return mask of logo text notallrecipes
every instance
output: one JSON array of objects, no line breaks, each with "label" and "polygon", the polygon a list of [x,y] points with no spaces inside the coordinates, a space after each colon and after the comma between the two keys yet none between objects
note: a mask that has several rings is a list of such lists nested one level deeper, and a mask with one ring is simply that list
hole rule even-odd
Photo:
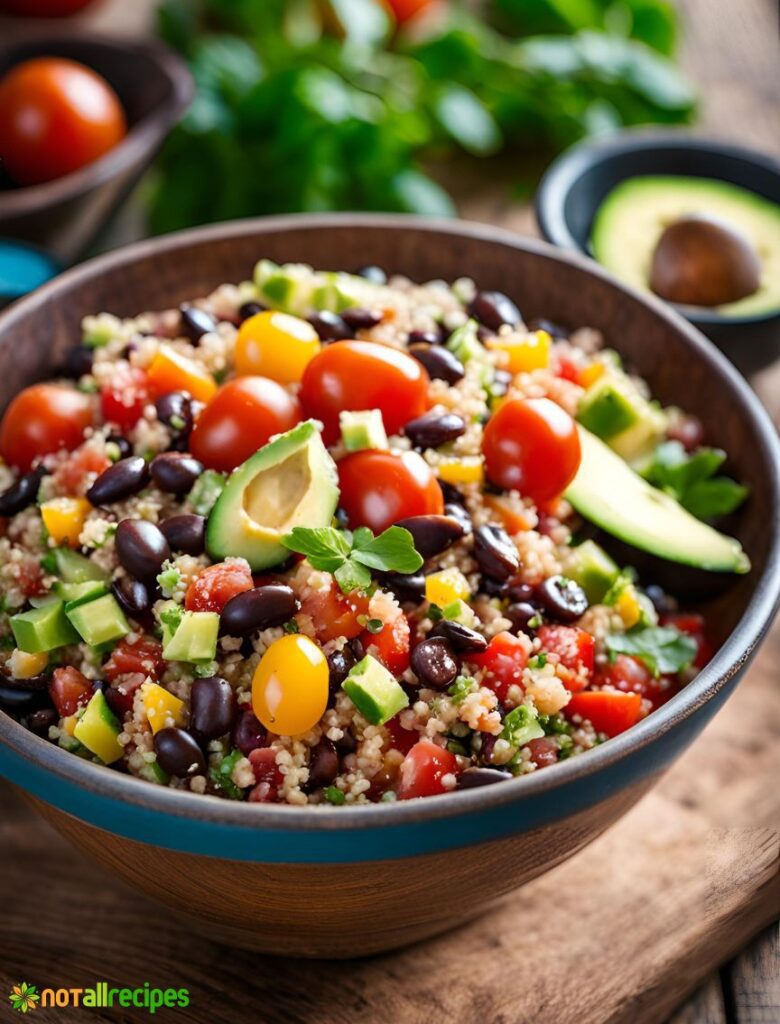
[{"label": "logo text notallrecipes", "polygon": [[149,982],[137,988],[115,987],[106,982],[97,982],[94,986],[66,988],[42,988],[24,982],[13,987],[9,996],[12,1007],[20,1013],[27,1013],[38,1008],[50,1007],[60,1009],[75,1008],[102,1009],[115,1007],[144,1009],[152,1015],[162,1008],[185,1008],[190,1004],[189,989],[161,988],[151,986]]}]

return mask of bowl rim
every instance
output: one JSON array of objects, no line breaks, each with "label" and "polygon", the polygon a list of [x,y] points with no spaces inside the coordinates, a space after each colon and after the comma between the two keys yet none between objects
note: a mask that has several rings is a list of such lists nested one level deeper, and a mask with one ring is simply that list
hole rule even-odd
[{"label": "bowl rim", "polygon": [[[194,81],[183,59],[156,39],[117,38],[100,33],[67,28],[44,33],[28,29],[7,43],[0,44],[0,51],[12,54],[18,49],[33,47],[45,52],[48,46],[55,51],[62,44],[102,48],[108,54],[120,54],[146,58],[156,64],[169,82],[170,95],[130,127],[126,135],[117,145],[93,162],[58,178],[34,185],[0,191],[0,222],[26,216],[58,203],[78,198],[117,176],[153,150],[165,137],[193,100],[195,88]],[[67,59],[80,60],[75,54]]]},{"label": "bowl rim", "polygon": [[186,230],[119,248],[74,267],[0,313],[0,345],[5,331],[43,305],[56,304],[57,296],[102,274],[152,256],[171,255],[181,248],[255,235],[260,250],[264,234],[345,228],[352,230],[418,231],[493,244],[572,266],[616,289],[633,301],[647,306],[687,341],[692,351],[725,378],[766,451],[770,465],[769,506],[772,511],[773,538],[764,569],[736,627],[708,665],[682,691],[636,726],[581,756],[556,765],[553,771],[534,773],[506,785],[488,786],[405,802],[360,805],[347,808],[323,806],[252,805],[160,786],[78,758],[32,733],[0,711],[0,741],[22,758],[89,792],[175,818],[183,817],[235,828],[328,832],[370,829],[459,816],[503,806],[545,794],[598,773],[659,740],[713,698],[749,662],[780,605],[780,440],[768,415],[755,394],[731,364],[695,327],[657,298],[645,296],[617,281],[591,259],[490,225],[401,215],[347,214],[286,215],[229,222]]},{"label": "bowl rim", "polygon": [[[743,145],[705,136],[692,135],[686,128],[660,130],[644,127],[624,130],[611,135],[581,141],[570,146],[551,163],[543,174],[534,198],[535,217],[544,238],[557,247],[582,254],[597,263],[571,232],[564,210],[568,194],[584,172],[611,159],[631,152],[652,151],[660,147],[709,154],[713,156],[727,156],[775,175],[780,185],[780,159]],[[706,329],[713,326],[749,326],[770,323],[780,318],[780,306],[768,312],[734,316],[723,315],[703,308],[676,303],[667,303],[687,320]]]}]

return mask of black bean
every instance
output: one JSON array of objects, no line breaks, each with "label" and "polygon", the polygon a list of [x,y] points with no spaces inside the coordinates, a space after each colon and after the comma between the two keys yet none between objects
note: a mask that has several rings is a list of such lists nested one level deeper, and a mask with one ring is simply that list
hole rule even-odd
[{"label": "black bean", "polygon": [[83,376],[91,373],[93,364],[94,350],[88,346],[78,345],[71,347],[66,351],[61,369],[62,376],[71,379],[78,380]]},{"label": "black bean", "polygon": [[471,518],[467,510],[462,504],[452,503],[447,502],[444,507],[444,514],[455,519],[460,523],[465,535],[470,535],[473,531],[473,526]]},{"label": "black bean", "polygon": [[140,456],[130,456],[115,463],[102,472],[89,489],[86,496],[93,506],[108,505],[128,497],[140,491],[148,482],[149,472],[147,462]]},{"label": "black bean", "polygon": [[510,582],[506,583],[503,594],[510,602],[525,602],[536,605],[535,588],[531,585],[526,583]]},{"label": "black bean", "polygon": [[471,767],[462,772],[458,778],[456,789],[460,790],[480,787],[509,780],[513,776],[508,772],[493,768],[483,767]]},{"label": "black bean", "polygon": [[346,324],[354,331],[371,328],[382,322],[383,316],[380,312],[372,310],[361,308],[352,308],[342,311],[341,315]]},{"label": "black bean", "polygon": [[204,471],[204,465],[190,454],[181,452],[166,452],[155,456],[150,465],[151,478],[160,490],[180,496],[187,494],[198,478]]},{"label": "black bean", "polygon": [[38,695],[35,691],[23,690],[18,690],[6,685],[0,685],[0,708],[12,712],[20,712],[26,709],[34,708],[38,700]]},{"label": "black bean", "polygon": [[339,757],[335,745],[327,737],[323,737],[310,751],[309,770],[309,777],[302,787],[306,793],[310,793],[330,785],[339,773]]},{"label": "black bean", "polygon": [[47,689],[49,681],[47,675],[37,675],[33,677],[24,679],[19,679],[10,676],[2,675],[0,678],[2,684],[10,689],[33,692]]},{"label": "black bean", "polygon": [[477,294],[469,305],[469,313],[486,327],[495,332],[505,325],[515,326],[523,320],[521,314],[515,303],[504,294],[497,291],[482,291]]},{"label": "black bean", "polygon": [[118,525],[115,537],[116,552],[120,563],[131,576],[146,582],[152,580],[160,572],[163,562],[170,557],[170,547],[166,538],[160,529],[153,523],[143,520],[124,519]]},{"label": "black bean", "polygon": [[465,368],[458,358],[446,348],[439,346],[413,345],[408,350],[409,354],[422,364],[432,379],[440,379],[450,384],[455,384],[465,376]]},{"label": "black bean", "polygon": [[412,330],[408,336],[408,346],[420,344],[431,346],[442,344],[444,340],[444,334],[439,330],[433,331]]},{"label": "black bean", "polygon": [[535,628],[541,624],[541,616],[539,610],[533,605],[528,602],[515,602],[508,605],[504,612],[505,617],[510,620],[514,632],[524,634],[533,637]]},{"label": "black bean", "polygon": [[190,693],[190,730],[198,742],[202,745],[210,740],[215,740],[231,731],[236,712],[236,703],[234,691],[228,682],[220,677],[201,677],[193,682]]},{"label": "black bean", "polygon": [[47,738],[50,728],[58,723],[58,714],[53,708],[43,708],[32,712],[28,715],[25,721],[26,727],[31,731],[37,735]]},{"label": "black bean", "polygon": [[582,588],[575,581],[560,575],[554,575],[544,580],[537,589],[537,597],[545,609],[557,620],[564,623],[572,622],[581,616],[588,609],[588,600]]},{"label": "black bean", "polygon": [[440,636],[445,638],[458,653],[480,653],[488,648],[488,640],[484,635],[475,630],[456,621],[444,619],[439,621],[429,633],[428,637]]},{"label": "black bean", "polygon": [[236,721],[232,731],[232,742],[246,757],[253,750],[267,746],[267,731],[251,710],[244,710]]},{"label": "black bean", "polygon": [[429,558],[442,552],[464,536],[464,531],[462,525],[456,518],[444,515],[431,515],[411,516],[397,521],[396,525],[409,531],[412,536],[415,548],[424,559]]},{"label": "black bean", "polygon": [[338,314],[328,311],[315,312],[307,321],[312,325],[321,341],[326,342],[351,339],[355,336],[353,330]]},{"label": "black bean", "polygon": [[339,689],[352,668],[357,662],[354,653],[348,645],[341,649],[333,652],[327,656],[327,660],[329,671],[329,689],[331,694],[335,694]]},{"label": "black bean", "polygon": [[202,336],[217,329],[217,319],[205,310],[189,305],[184,305],[180,307],[182,333],[194,344],[197,344]]},{"label": "black bean", "polygon": [[191,431],[193,424],[192,402],[190,396],[184,392],[178,391],[171,391],[160,397],[155,404],[158,420],[170,429],[174,436],[186,436]]},{"label": "black bean", "polygon": [[257,630],[261,630],[281,625],[289,620],[294,614],[298,606],[294,592],[289,586],[282,584],[269,584],[238,594],[229,600],[221,613],[220,626],[223,633],[233,636],[242,636]]},{"label": "black bean", "polygon": [[488,524],[478,527],[474,532],[474,556],[483,574],[492,579],[502,581],[518,571],[520,563],[516,547],[508,535],[502,528],[492,524]]},{"label": "black bean", "polygon": [[357,742],[354,736],[349,730],[345,730],[342,736],[335,744],[336,747],[341,756],[346,756],[352,753],[354,753],[357,747]]},{"label": "black bean", "polygon": [[411,601],[419,603],[423,599],[425,592],[425,576],[421,573],[406,574],[391,572],[387,572],[380,575],[382,588],[391,592],[401,601]]},{"label": "black bean", "polygon": [[154,746],[159,765],[167,774],[182,778],[194,775],[205,774],[207,769],[206,759],[194,737],[184,729],[173,727],[166,727],[155,733]]},{"label": "black bean", "polygon": [[106,439],[106,445],[110,444],[116,447],[119,454],[119,458],[123,459],[127,458],[133,454],[133,448],[131,444],[127,439],[120,435],[114,434],[110,434]]},{"label": "black bean", "polygon": [[256,301],[248,301],[240,306],[238,313],[239,317],[242,322],[247,319],[260,313],[265,311],[267,307]]},{"label": "black bean", "polygon": [[460,670],[460,666],[450,644],[445,638],[438,636],[422,640],[412,651],[410,664],[412,669],[422,684],[434,689],[445,689],[455,680]]},{"label": "black bean", "polygon": [[442,480],[437,480],[438,484],[441,491],[445,504],[464,506],[466,502],[461,491],[455,486]]},{"label": "black bean", "polygon": [[374,265],[369,265],[358,270],[358,275],[371,282],[378,285],[383,285],[387,283],[387,274],[381,267]]},{"label": "black bean", "polygon": [[651,584],[644,588],[646,595],[659,615],[664,615],[673,613],[677,611],[679,606],[678,601],[673,597],[665,592],[662,587],[655,584]]},{"label": "black bean", "polygon": [[124,576],[114,581],[112,585],[112,591],[116,599],[125,613],[131,617],[137,619],[147,614],[151,607],[152,602],[146,584],[129,576]]},{"label": "black bean", "polygon": [[407,422],[403,429],[413,446],[421,449],[436,448],[461,436],[466,431],[466,422],[459,415],[452,413],[429,413]]},{"label": "black bean", "polygon": [[535,318],[528,323],[530,330],[535,331],[542,330],[546,332],[556,339],[565,340],[569,338],[569,330],[565,327],[557,323],[544,318]]},{"label": "black bean", "polygon": [[191,555],[197,557],[205,551],[205,534],[206,520],[204,516],[193,514],[181,514],[167,519],[158,525],[160,529],[168,541],[171,550]]},{"label": "black bean", "polygon": [[48,471],[41,467],[37,468],[21,476],[10,487],[0,494],[0,516],[9,517],[22,511],[36,501],[41,481]]}]

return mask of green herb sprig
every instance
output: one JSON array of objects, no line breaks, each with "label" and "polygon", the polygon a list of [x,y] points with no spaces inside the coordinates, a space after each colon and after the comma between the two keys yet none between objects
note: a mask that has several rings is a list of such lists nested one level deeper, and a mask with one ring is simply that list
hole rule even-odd
[{"label": "green herb sprig", "polygon": [[662,444],[656,449],[653,459],[644,474],[648,482],[672,495],[695,517],[704,520],[726,515],[735,510],[746,498],[748,489],[727,476],[715,475],[726,459],[726,453],[720,449],[703,447],[688,455],[679,441],[669,441]]},{"label": "green herb sprig", "polygon": [[633,656],[642,661],[656,678],[663,674],[674,674],[690,666],[693,662],[697,652],[697,646],[694,639],[671,626],[634,629],[622,634],[609,634],[606,639],[606,645],[609,652],[614,655],[621,653]]}]

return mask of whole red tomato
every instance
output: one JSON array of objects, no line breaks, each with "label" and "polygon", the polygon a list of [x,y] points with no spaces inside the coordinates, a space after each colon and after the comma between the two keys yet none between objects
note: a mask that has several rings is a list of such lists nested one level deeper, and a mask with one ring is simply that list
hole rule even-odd
[{"label": "whole red tomato", "polygon": [[32,185],[58,178],[94,161],[111,149],[125,136],[127,129],[125,115],[117,95],[103,78],[90,69],[76,62],[61,58],[34,58],[12,68],[0,81],[0,156],[9,176],[20,185]]},{"label": "whole red tomato", "polygon": [[9,464],[23,472],[28,471],[36,458],[62,449],[73,450],[81,444],[85,429],[93,424],[93,410],[90,398],[72,387],[52,384],[38,384],[25,389],[16,396],[7,409],[0,424],[0,455]]},{"label": "whole red tomato", "polygon": [[426,461],[417,452],[409,451],[396,454],[388,452],[367,450],[352,453],[338,463],[340,489],[340,504],[347,514],[350,527],[368,526],[376,535],[401,519],[412,516],[443,513],[442,493],[434,474]]},{"label": "whole red tomato", "polygon": [[0,0],[0,12],[29,17],[62,17],[72,15],[95,1],[93,0]]}]

